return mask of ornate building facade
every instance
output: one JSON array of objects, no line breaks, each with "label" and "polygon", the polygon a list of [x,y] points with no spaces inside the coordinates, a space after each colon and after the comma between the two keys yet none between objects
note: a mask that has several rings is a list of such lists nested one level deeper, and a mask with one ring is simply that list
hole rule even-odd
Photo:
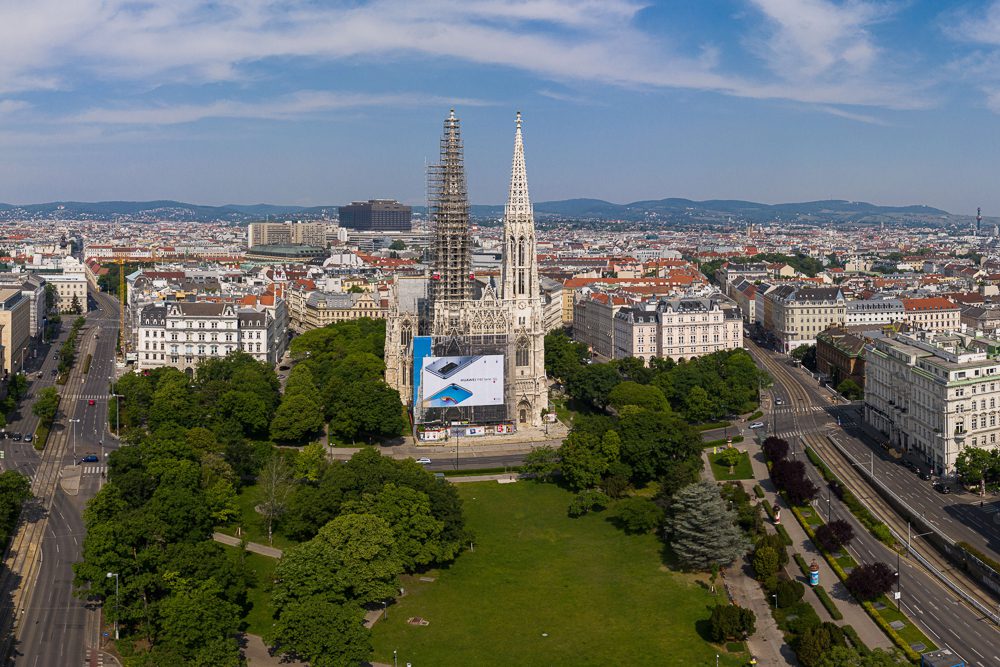
[{"label": "ornate building facade", "polygon": [[[433,272],[428,281],[397,281],[390,297],[385,346],[386,382],[399,391],[404,403],[410,406],[416,423],[463,421],[473,424],[541,425],[543,413],[548,411],[548,391],[544,368],[544,314],[538,275],[535,230],[527,183],[520,112],[517,116],[510,188],[504,219],[504,248],[500,283],[478,281],[472,272],[469,213],[460,125],[453,109],[444,124],[439,163],[430,173],[430,211],[435,223],[435,256]],[[503,404],[425,408],[414,389],[415,374],[419,384],[419,351],[415,351],[415,344],[429,347],[429,356],[442,357],[500,355],[504,357]]]}]

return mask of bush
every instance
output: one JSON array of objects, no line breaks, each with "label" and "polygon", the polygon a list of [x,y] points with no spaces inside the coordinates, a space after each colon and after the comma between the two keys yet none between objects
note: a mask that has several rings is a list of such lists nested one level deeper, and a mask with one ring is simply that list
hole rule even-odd
[{"label": "bush", "polygon": [[786,459],[789,451],[789,443],[782,439],[772,436],[765,439],[762,444],[762,450],[765,456],[769,461],[776,462]]},{"label": "bush", "polygon": [[790,461],[786,459],[777,461],[772,465],[771,476],[776,486],[786,492],[791,503],[798,506],[805,505],[817,495],[819,489],[805,476],[805,464],[801,461]]},{"label": "bush", "polygon": [[834,553],[847,546],[854,539],[853,527],[845,521],[837,519],[826,524],[820,525],[815,531],[815,537],[818,544],[824,550]]},{"label": "bush", "polygon": [[596,490],[585,490],[576,494],[570,504],[567,513],[572,518],[576,518],[593,511],[598,511],[604,509],[610,504],[610,500],[607,495],[600,491]]},{"label": "bush", "polygon": [[757,548],[753,556],[752,563],[759,581],[775,574],[779,567],[777,551],[772,547],[765,544]]},{"label": "bush", "polygon": [[807,630],[798,637],[793,646],[800,663],[805,667],[812,667],[818,663],[829,649],[836,646],[846,646],[843,631],[837,626],[831,623],[824,623],[816,627]]},{"label": "bush", "polygon": [[840,627],[846,637],[860,655],[864,656],[870,654],[871,651],[860,638],[856,630],[850,624],[846,624]]},{"label": "bush", "polygon": [[643,534],[651,532],[662,524],[664,517],[663,510],[649,498],[635,496],[619,500],[614,507],[614,514],[615,522],[626,532],[632,534]]},{"label": "bush", "polygon": [[805,587],[800,581],[784,580],[779,580],[776,587],[777,601],[778,608],[786,608],[792,606],[801,600],[804,594]]},{"label": "bush", "polygon": [[712,611],[710,618],[710,630],[713,641],[720,642],[727,640],[742,640],[754,633],[756,617],[752,610],[733,605],[717,605]]},{"label": "bush", "polygon": [[764,534],[759,537],[756,543],[756,548],[759,549],[764,546],[769,546],[777,553],[779,566],[782,567],[788,563],[789,559],[785,543],[782,537],[777,534]]},{"label": "bush", "polygon": [[759,419],[763,416],[763,412],[759,410],[758,410],[752,414],[748,417],[747,416],[747,421],[751,421],[751,422]]},{"label": "bush", "polygon": [[844,615],[840,612],[835,603],[829,595],[821,585],[816,585],[813,589],[820,601],[834,620],[842,620]]},{"label": "bush", "polygon": [[704,442],[702,447],[705,449],[716,447],[724,447],[728,445],[730,441],[734,444],[742,443],[744,440],[744,436],[738,435],[731,438],[723,438]]},{"label": "bush", "polygon": [[859,565],[846,577],[845,584],[849,591],[860,601],[874,601],[891,590],[896,581],[895,571],[883,562],[876,562],[871,564]]},{"label": "bush", "polygon": [[810,575],[810,571],[809,566],[802,555],[798,553],[794,553],[794,558],[796,562],[804,576],[808,577]]},{"label": "bush", "polygon": [[782,525],[778,525],[776,528],[777,533],[781,536],[782,540],[786,545],[791,546],[793,542],[788,533],[786,528]]},{"label": "bush", "polygon": [[733,468],[741,462],[743,456],[742,452],[734,447],[728,447],[717,455],[714,462],[718,465]]},{"label": "bush", "polygon": [[755,495],[758,499],[763,499],[765,496],[765,492],[759,484],[753,486],[753,491]]}]

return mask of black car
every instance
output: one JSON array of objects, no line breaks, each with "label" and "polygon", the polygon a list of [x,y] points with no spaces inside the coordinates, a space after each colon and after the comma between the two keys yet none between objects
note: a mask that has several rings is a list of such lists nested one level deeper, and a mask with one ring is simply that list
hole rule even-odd
[{"label": "black car", "polygon": [[920,478],[924,480],[931,480],[932,476],[930,470],[924,469],[917,469],[917,473]]},{"label": "black car", "polygon": [[19,433],[14,432],[11,436],[11,438],[15,441],[21,441],[23,436]]},{"label": "black car", "polygon": [[950,494],[950,488],[943,483],[939,482],[935,484],[934,483],[933,488],[940,493],[945,494]]}]

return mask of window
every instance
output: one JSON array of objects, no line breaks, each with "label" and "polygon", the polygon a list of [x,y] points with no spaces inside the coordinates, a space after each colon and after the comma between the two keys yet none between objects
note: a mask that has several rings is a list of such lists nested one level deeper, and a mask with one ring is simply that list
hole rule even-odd
[{"label": "window", "polygon": [[516,352],[515,354],[516,366],[521,367],[526,367],[529,363],[529,352],[527,340],[521,339],[517,344]]}]

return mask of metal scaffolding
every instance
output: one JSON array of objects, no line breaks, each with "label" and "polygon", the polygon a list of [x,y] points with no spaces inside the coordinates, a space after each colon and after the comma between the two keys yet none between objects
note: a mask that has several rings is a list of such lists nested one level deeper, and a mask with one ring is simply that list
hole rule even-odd
[{"label": "metal scaffolding", "polygon": [[469,210],[460,125],[453,108],[444,123],[444,132],[440,142],[440,162],[429,167],[428,178],[428,195],[431,217],[434,221],[436,232],[434,266],[430,293],[433,300],[439,303],[454,303],[468,300],[471,296],[473,278],[471,260],[471,247],[469,235]]}]

